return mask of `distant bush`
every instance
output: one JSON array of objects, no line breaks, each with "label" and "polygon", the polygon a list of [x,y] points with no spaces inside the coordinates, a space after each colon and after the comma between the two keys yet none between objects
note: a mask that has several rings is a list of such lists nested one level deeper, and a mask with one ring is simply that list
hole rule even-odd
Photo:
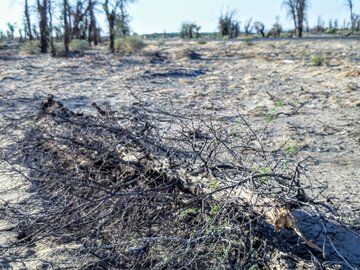
[{"label": "distant bush", "polygon": [[20,49],[21,51],[22,52],[26,54],[35,54],[40,52],[40,42],[39,40],[35,40],[33,41],[28,41],[23,44]]},{"label": "distant bush", "polygon": [[316,56],[314,56],[311,61],[313,65],[317,66],[321,66],[325,64],[325,60],[322,56],[318,55]]},{"label": "distant bush", "polygon": [[129,38],[120,38],[115,40],[115,47],[118,52],[127,53],[133,53],[142,50],[146,45],[146,43],[141,39],[136,37],[133,37]]},{"label": "distant bush", "polygon": [[194,23],[182,23],[180,31],[180,37],[183,38],[198,38],[200,37],[200,33],[199,32],[201,28],[201,27]]},{"label": "distant bush", "polygon": [[232,11],[228,11],[224,14],[221,14],[220,19],[219,17],[218,25],[219,33],[221,37],[235,38],[239,36],[240,34],[240,22],[235,19],[236,13],[235,9]]},{"label": "distant bush", "polygon": [[203,40],[199,40],[197,43],[200,45],[204,45],[207,44],[207,41]]},{"label": "distant bush", "polygon": [[83,40],[75,39],[71,41],[69,45],[69,48],[74,51],[83,51],[89,49],[90,46],[88,42],[85,40]]},{"label": "distant bush", "polygon": [[335,34],[337,31],[337,29],[333,28],[327,28],[325,32],[327,34]]}]

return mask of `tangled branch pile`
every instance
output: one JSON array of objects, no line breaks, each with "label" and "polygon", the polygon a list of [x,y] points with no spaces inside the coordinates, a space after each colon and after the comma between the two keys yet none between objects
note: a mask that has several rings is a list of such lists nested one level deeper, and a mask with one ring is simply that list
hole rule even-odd
[{"label": "tangled branch pile", "polygon": [[[276,249],[297,251],[299,256],[321,260],[321,254],[312,243],[293,234],[285,244],[274,235],[273,227],[266,222],[274,223],[278,229],[288,228],[297,231],[297,225],[288,223],[289,214],[278,215],[281,209],[288,211],[311,201],[299,185],[305,162],[293,164],[283,156],[269,159],[268,155],[276,154],[266,152],[256,134],[243,118],[243,130],[236,136],[228,132],[223,121],[208,122],[181,115],[175,115],[136,104],[130,109],[119,112],[103,109],[93,104],[98,112],[96,116],[75,113],[50,96],[43,104],[38,116],[28,118],[19,126],[24,132],[22,139],[8,146],[2,160],[12,165],[13,173],[20,173],[30,181],[35,198],[42,203],[26,210],[8,206],[6,216],[18,220],[15,230],[22,233],[18,241],[3,249],[5,253],[13,247],[35,243],[45,238],[55,243],[77,243],[72,255],[77,257],[76,266],[85,269],[202,269],[219,266],[225,269],[255,269],[271,265],[271,253]],[[62,261],[69,266],[76,262]]]}]

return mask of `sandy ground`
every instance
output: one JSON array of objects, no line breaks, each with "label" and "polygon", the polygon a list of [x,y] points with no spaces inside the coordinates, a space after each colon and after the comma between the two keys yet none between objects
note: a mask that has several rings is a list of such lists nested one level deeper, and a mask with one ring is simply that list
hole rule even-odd
[{"label": "sandy ground", "polygon": [[[13,46],[0,48],[0,110],[14,110],[24,112],[40,102],[47,94],[53,94],[73,110],[92,111],[91,103],[109,104],[113,109],[136,101],[129,90],[145,102],[154,103],[169,109],[185,111],[190,115],[194,112],[233,118],[235,127],[238,112],[244,115],[258,133],[265,132],[267,136],[266,147],[272,151],[283,145],[297,147],[300,157],[312,156],[318,165],[312,169],[312,177],[329,187],[318,200],[326,200],[334,205],[347,224],[360,225],[360,154],[360,41],[355,39],[310,39],[297,40],[210,41],[206,42],[171,40],[149,41],[144,51],[131,55],[111,55],[100,49],[88,51],[84,55],[62,58],[54,58],[44,55],[26,55]],[[1,200],[14,201],[27,195],[26,189],[19,181],[15,182],[2,174],[0,186]],[[321,56],[325,63],[317,67],[311,62],[314,56]]]}]

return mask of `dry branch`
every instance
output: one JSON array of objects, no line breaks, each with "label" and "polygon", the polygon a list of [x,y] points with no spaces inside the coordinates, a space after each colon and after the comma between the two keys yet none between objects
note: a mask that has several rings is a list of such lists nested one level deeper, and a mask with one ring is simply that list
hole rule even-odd
[{"label": "dry branch", "polygon": [[[8,122],[12,129],[2,130],[2,136],[11,130],[21,129],[23,135],[16,139],[3,150],[2,162],[11,165],[11,173],[23,175],[32,185],[33,197],[27,202],[41,202],[29,209],[9,205],[5,207],[6,217],[17,221],[18,225],[13,230],[20,232],[20,239],[3,248],[5,253],[17,247],[49,239],[56,243],[77,243],[76,255],[81,263],[76,266],[85,269],[99,268],[114,269],[160,269],[204,269],[211,266],[221,265],[227,269],[247,269],[254,266],[269,267],[270,261],[268,254],[276,250],[286,250],[293,244],[276,241],[274,229],[291,229],[299,236],[302,243],[297,259],[309,260],[316,255],[316,261],[323,261],[322,254],[327,252],[308,240],[293,215],[293,209],[299,209],[306,204],[315,205],[300,186],[302,173],[306,168],[306,161],[294,165],[283,158],[272,160],[256,133],[243,116],[244,133],[239,137],[231,138],[224,124],[216,120],[204,121],[170,113],[138,104],[118,112],[107,110],[94,103],[98,115],[87,115],[71,111],[53,97],[49,97],[42,104],[37,114]],[[287,162],[287,169],[280,169],[283,162]]]}]

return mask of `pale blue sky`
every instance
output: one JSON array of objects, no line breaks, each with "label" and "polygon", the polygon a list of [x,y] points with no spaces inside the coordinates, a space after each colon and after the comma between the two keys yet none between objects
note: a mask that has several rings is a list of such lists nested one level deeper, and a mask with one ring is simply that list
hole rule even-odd
[{"label": "pale blue sky", "polygon": [[[201,31],[211,32],[216,31],[217,25],[217,19],[222,10],[231,9],[236,9],[238,12],[238,19],[243,22],[250,18],[264,22],[268,29],[275,21],[276,15],[279,15],[281,24],[287,28],[291,27],[291,21],[286,15],[286,11],[281,4],[284,0],[139,0],[136,4],[131,5],[129,9],[132,19],[131,26],[134,31],[140,34],[158,32],[175,32],[179,30],[181,23],[185,21],[194,22],[202,26]],[[345,0],[310,0],[310,6],[308,14],[309,21],[311,26],[316,24],[319,14],[327,23],[330,18],[339,20],[341,26],[343,23],[344,19],[348,20],[348,12],[344,4]],[[22,7],[23,0],[0,0],[0,29],[5,30],[7,22],[16,22],[20,25],[23,16]],[[354,12],[360,14],[360,0],[354,0],[355,5]],[[36,2],[33,0],[29,0],[29,2]]]}]

